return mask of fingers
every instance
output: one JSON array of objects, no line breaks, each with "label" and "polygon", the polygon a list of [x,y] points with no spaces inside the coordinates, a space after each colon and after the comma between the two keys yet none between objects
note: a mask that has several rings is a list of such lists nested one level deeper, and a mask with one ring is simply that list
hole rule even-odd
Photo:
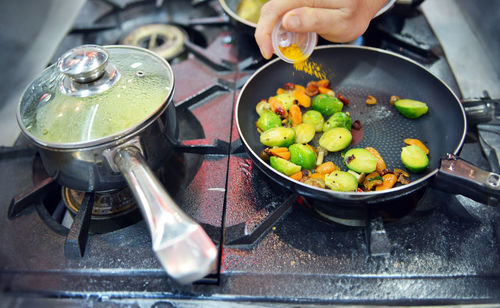
[{"label": "fingers", "polygon": [[[338,0],[270,0],[262,7],[260,16],[254,36],[264,58],[270,59],[274,51],[272,45],[271,35],[273,29],[276,24],[282,17],[285,13],[296,8],[307,6],[312,6],[317,5],[316,3],[322,4],[322,2],[337,2]],[[344,2],[345,0],[339,0]]]},{"label": "fingers", "polygon": [[365,32],[371,20],[382,6],[385,4],[386,0],[353,0],[348,2],[336,1],[336,6],[333,0],[329,4],[329,6],[307,7],[302,7],[290,10],[282,18],[284,28],[293,32],[315,32],[331,42],[346,42],[351,41],[357,38]]},{"label": "fingers", "polygon": [[262,54],[266,59],[270,59],[274,51],[272,45],[271,35],[274,27],[279,20],[283,20],[283,27],[289,31],[298,32],[315,32],[331,42],[347,42],[355,39],[365,32],[371,20],[378,10],[385,4],[386,0],[270,0],[262,7],[261,14],[254,36]]},{"label": "fingers", "polygon": [[365,32],[368,26],[370,19],[365,16],[364,13],[356,13],[351,10],[346,8],[342,9],[334,9],[312,8],[304,7],[292,10],[286,13],[283,17],[283,27],[287,30],[293,32],[315,32],[331,42],[347,42],[355,39]]}]

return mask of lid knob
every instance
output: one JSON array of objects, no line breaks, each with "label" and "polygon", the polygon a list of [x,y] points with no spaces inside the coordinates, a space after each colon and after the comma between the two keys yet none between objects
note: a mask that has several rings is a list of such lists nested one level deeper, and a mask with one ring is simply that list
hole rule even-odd
[{"label": "lid knob", "polygon": [[59,71],[79,83],[88,83],[99,79],[104,73],[109,57],[108,52],[103,48],[97,45],[83,45],[72,49],[63,54],[59,59],[57,64]]}]

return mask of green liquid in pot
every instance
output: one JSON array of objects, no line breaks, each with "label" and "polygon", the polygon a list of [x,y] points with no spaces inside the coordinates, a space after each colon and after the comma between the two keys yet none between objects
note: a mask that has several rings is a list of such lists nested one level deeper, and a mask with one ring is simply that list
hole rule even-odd
[{"label": "green liquid in pot", "polygon": [[128,129],[146,120],[162,106],[166,99],[170,88],[170,82],[165,75],[160,72],[146,73],[141,77],[136,75],[136,70],[123,73],[119,81],[111,88],[104,92],[97,95],[82,98],[69,96],[56,92],[38,105],[34,121],[27,128],[30,133],[43,141],[57,143],[75,143],[91,141],[113,135]]}]

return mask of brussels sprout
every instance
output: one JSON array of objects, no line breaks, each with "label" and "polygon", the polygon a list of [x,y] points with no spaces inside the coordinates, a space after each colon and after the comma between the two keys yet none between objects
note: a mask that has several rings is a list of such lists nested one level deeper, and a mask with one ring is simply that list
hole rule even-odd
[{"label": "brussels sprout", "polygon": [[282,126],[281,118],[278,115],[271,111],[265,111],[259,118],[256,124],[258,128],[265,132],[266,131],[272,128],[278,127]]},{"label": "brussels sprout", "polygon": [[279,157],[274,156],[270,156],[270,163],[271,167],[284,174],[288,176],[292,175],[300,171],[301,171],[301,166],[295,164],[289,161]]},{"label": "brussels sprout", "polygon": [[309,185],[315,187],[321,188],[325,188],[325,181],[321,178],[313,178],[307,177],[304,179],[300,181],[304,183],[304,184]]},{"label": "brussels sprout", "polygon": [[280,127],[276,127],[265,131],[260,136],[260,142],[265,145],[271,147],[275,146],[280,147],[287,147],[294,143],[295,137],[295,133],[292,128]]},{"label": "brussels sprout", "polygon": [[323,130],[325,132],[330,129],[337,127],[344,127],[348,129],[349,130],[351,130],[352,121],[350,116],[347,113],[343,112],[336,112],[324,123]]},{"label": "brussels sprout", "polygon": [[341,111],[343,107],[343,103],[338,98],[334,97],[324,94],[320,94],[316,96],[315,96],[312,102],[312,109],[315,110],[319,111],[323,116],[330,116],[336,112],[337,112]]},{"label": "brussels sprout", "polygon": [[352,136],[350,131],[343,127],[337,127],[329,130],[324,133],[320,138],[319,142],[320,146],[326,149],[331,152],[335,152],[340,151],[348,147],[352,140]]},{"label": "brussels sprout", "polygon": [[265,100],[261,100],[256,106],[256,111],[259,116],[262,116],[265,111],[271,110],[270,108],[270,104]]},{"label": "brussels sprout", "polygon": [[344,156],[344,160],[346,165],[349,169],[359,173],[363,173],[368,174],[375,171],[377,163],[377,158],[367,150],[362,148],[353,148],[346,152]]},{"label": "brussels sprout", "polygon": [[294,102],[295,99],[291,94],[287,93],[283,93],[275,96],[274,97],[280,101],[283,105],[283,107],[287,110],[289,110],[290,106],[292,106]]},{"label": "brussels sprout", "polygon": [[323,128],[324,122],[324,118],[322,114],[318,111],[314,110],[310,110],[306,112],[305,112],[302,117],[302,123],[308,123],[314,126],[316,132],[321,132]]},{"label": "brussels sprout", "polygon": [[296,134],[295,141],[295,143],[300,144],[304,144],[308,143],[314,138],[315,134],[315,129],[312,124],[307,123],[303,123],[293,128]]},{"label": "brussels sprout", "polygon": [[424,150],[419,147],[415,145],[411,145],[402,148],[401,155],[401,161],[410,172],[418,173],[424,171],[427,167],[429,163],[428,157]]},{"label": "brussels sprout", "polygon": [[351,191],[355,191],[358,186],[358,182],[355,176],[347,172],[341,171],[335,171],[325,176],[325,183],[331,190],[346,192]]},{"label": "brussels sprout", "polygon": [[316,165],[316,156],[313,150],[308,146],[301,144],[294,144],[289,147],[290,155],[290,160],[291,162],[301,166],[302,168],[312,170]]},{"label": "brussels sprout", "polygon": [[394,105],[399,112],[404,116],[408,118],[413,119],[418,118],[428,112],[428,107],[426,103],[414,100],[408,99],[398,99],[394,104]]}]

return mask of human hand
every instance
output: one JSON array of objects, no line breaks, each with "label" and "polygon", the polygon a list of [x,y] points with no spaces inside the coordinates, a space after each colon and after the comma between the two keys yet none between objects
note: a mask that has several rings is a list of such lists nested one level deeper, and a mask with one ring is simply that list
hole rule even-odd
[{"label": "human hand", "polygon": [[327,40],[340,43],[354,40],[365,32],[371,20],[387,1],[385,0],[270,0],[262,7],[260,16],[255,33],[255,38],[257,43],[264,58],[270,59],[274,53],[271,37],[272,31],[277,22],[281,19],[283,27],[288,31],[295,32],[315,32]]}]

